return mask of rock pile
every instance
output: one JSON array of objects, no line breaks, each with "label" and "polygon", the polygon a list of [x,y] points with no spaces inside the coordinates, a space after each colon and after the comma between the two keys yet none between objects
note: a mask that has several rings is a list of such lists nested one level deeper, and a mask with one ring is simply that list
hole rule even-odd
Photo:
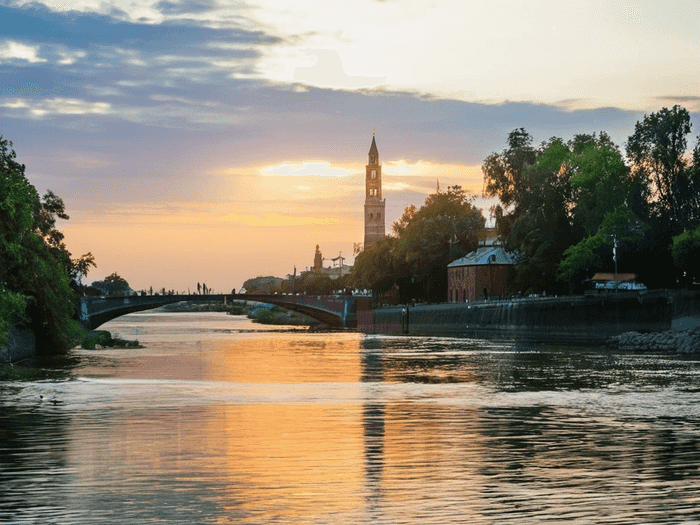
[{"label": "rock pile", "polygon": [[649,333],[629,332],[610,338],[606,343],[609,347],[638,352],[662,352],[688,354],[700,353],[700,326],[685,330],[671,330],[660,332]]}]

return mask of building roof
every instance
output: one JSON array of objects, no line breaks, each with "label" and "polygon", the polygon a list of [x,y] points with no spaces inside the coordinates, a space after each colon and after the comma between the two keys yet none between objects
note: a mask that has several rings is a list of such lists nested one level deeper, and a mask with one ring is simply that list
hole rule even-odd
[{"label": "building roof", "polygon": [[378,151],[374,135],[373,136],[373,137],[369,153],[370,157],[372,155],[378,156]]},{"label": "building roof", "polygon": [[613,273],[596,273],[591,279],[591,281],[597,282],[607,281],[611,281],[622,282],[631,281],[637,278],[637,275],[633,273],[618,273],[617,275]]},{"label": "building roof", "polygon": [[504,248],[501,244],[488,244],[484,245],[480,245],[478,249],[448,264],[448,267],[474,266],[483,265],[516,265],[523,261],[521,257],[517,252],[506,252]]}]

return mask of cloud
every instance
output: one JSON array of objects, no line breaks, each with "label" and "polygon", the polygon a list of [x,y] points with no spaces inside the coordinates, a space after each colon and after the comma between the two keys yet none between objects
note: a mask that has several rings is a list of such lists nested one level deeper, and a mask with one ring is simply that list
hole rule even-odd
[{"label": "cloud", "polygon": [[162,0],[153,6],[162,13],[168,15],[192,14],[197,13],[203,13],[218,9],[218,6],[216,2],[212,0],[193,0],[170,2],[172,1]]},{"label": "cloud", "polygon": [[374,87],[386,82],[386,77],[354,76],[346,73],[341,59],[337,51],[324,49],[303,49],[302,52],[317,59],[312,66],[297,66],[294,71],[294,80],[323,87],[352,89]]},{"label": "cloud", "polygon": [[25,61],[29,63],[46,62],[46,59],[38,57],[39,49],[39,45],[31,46],[10,40],[7,40],[0,45],[0,63],[15,60]]},{"label": "cloud", "polygon": [[102,102],[87,102],[82,100],[57,97],[52,99],[37,99],[18,98],[0,101],[0,107],[4,107],[14,111],[28,115],[34,118],[39,118],[48,117],[56,115],[101,115],[113,113],[110,104]]},{"label": "cloud", "polygon": [[274,166],[265,167],[260,170],[263,175],[272,176],[311,176],[334,177],[345,177],[351,174],[352,170],[344,168],[332,167],[330,162],[320,161],[306,161],[299,164],[289,163],[285,163]]},{"label": "cloud", "polygon": [[238,224],[253,227],[293,227],[319,225],[331,225],[340,223],[339,219],[335,217],[308,217],[286,216],[278,214],[250,215],[240,215],[235,213],[231,213],[218,218],[219,221],[224,222]]}]

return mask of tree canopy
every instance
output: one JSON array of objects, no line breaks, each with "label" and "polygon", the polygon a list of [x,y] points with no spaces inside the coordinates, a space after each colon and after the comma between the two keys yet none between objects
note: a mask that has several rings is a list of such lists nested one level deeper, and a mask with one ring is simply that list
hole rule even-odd
[{"label": "tree canopy", "polygon": [[353,286],[367,288],[382,294],[397,285],[401,301],[408,301],[412,299],[435,302],[444,301],[447,293],[447,264],[476,248],[478,231],[485,225],[482,212],[471,204],[473,196],[458,185],[448,188],[446,192],[439,192],[429,195],[422,207],[408,206],[401,217],[392,225],[393,234],[357,256],[353,270],[352,279]]},{"label": "tree canopy", "polygon": [[[687,137],[691,130],[689,113],[678,105],[645,116],[636,126],[626,145],[626,159],[607,133],[579,134],[568,141],[555,137],[535,148],[529,134],[521,127],[508,134],[504,151],[487,156],[483,164],[486,196],[497,196],[501,204],[494,208],[499,233],[505,238],[508,249],[518,249],[528,261],[519,268],[513,287],[519,290],[565,292],[580,289],[581,281],[596,271],[612,272],[617,261],[620,271],[636,273],[651,286],[673,286],[675,279],[670,247],[673,236],[700,225],[700,140],[689,153]],[[614,242],[618,247],[615,261],[612,255]]]},{"label": "tree canopy", "polygon": [[72,343],[71,319],[74,315],[76,295],[73,288],[78,287],[80,278],[94,265],[94,257],[89,253],[76,260],[71,260],[71,255],[63,242],[63,235],[56,227],[57,219],[68,219],[62,200],[50,190],[41,198],[34,187],[25,177],[25,166],[17,162],[12,143],[0,136],[0,317],[4,318],[0,326],[0,344],[6,339],[8,331],[19,323],[25,323],[34,330],[37,342],[37,351],[47,353],[64,352]]}]

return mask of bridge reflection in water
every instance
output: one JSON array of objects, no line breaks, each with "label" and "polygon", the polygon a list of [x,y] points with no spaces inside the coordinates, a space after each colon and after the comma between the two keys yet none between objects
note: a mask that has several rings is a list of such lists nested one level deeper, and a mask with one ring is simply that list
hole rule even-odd
[{"label": "bridge reflection in water", "polygon": [[233,294],[203,295],[193,294],[181,295],[136,295],[116,297],[80,297],[79,321],[89,329],[94,329],[111,320],[130,313],[157,308],[163,305],[186,301],[193,302],[227,302],[239,300],[259,302],[271,304],[304,314],[329,326],[353,328],[357,326],[355,298],[351,296],[328,295]]}]

